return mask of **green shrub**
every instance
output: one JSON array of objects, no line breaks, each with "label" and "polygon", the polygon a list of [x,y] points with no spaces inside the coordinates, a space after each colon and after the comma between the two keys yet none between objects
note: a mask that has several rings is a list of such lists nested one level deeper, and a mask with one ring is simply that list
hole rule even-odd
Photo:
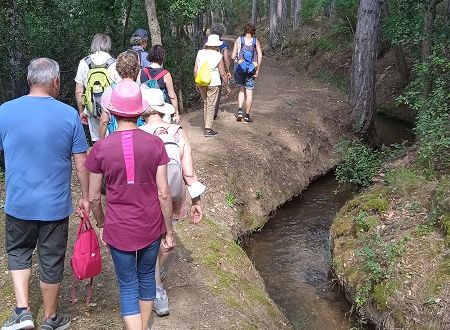
[{"label": "green shrub", "polygon": [[[416,65],[414,72],[416,77],[407,88],[402,96],[398,100],[403,103],[418,111],[418,115],[415,129],[418,137],[418,151],[417,158],[418,164],[425,168],[438,171],[446,169],[450,166],[450,86],[450,60],[442,56],[432,55],[426,62]],[[429,94],[424,93],[429,83],[431,89]]]},{"label": "green shrub", "polygon": [[381,160],[380,153],[357,141],[344,140],[337,144],[337,149],[342,157],[342,162],[337,166],[335,171],[336,177],[339,183],[348,183],[366,187],[371,183],[373,178],[380,168],[381,166]]}]

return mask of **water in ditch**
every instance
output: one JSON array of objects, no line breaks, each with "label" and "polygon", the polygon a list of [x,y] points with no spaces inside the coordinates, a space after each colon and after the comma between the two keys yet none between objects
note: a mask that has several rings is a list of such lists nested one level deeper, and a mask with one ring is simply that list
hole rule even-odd
[{"label": "water in ditch", "polygon": [[[281,308],[294,329],[323,330],[348,330],[354,325],[350,313],[351,307],[331,275],[330,268],[329,229],[332,221],[339,210],[352,196],[353,192],[349,190],[340,190],[332,172],[314,182],[298,197],[281,207],[262,230],[250,238],[245,249],[263,278],[268,292],[272,298]],[[413,140],[413,133],[401,123],[381,117],[377,121],[377,130],[384,144],[400,143],[404,140]]]}]

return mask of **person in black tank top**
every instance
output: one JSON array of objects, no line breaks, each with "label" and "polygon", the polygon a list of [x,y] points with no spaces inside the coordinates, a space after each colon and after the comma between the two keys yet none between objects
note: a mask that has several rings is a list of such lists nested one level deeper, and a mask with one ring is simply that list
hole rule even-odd
[{"label": "person in black tank top", "polygon": [[138,77],[138,81],[142,84],[148,81],[149,79],[153,79],[157,80],[159,88],[165,93],[166,102],[172,104],[175,108],[175,113],[172,118],[172,121],[177,124],[179,123],[180,119],[177,96],[174,89],[172,76],[171,76],[170,72],[166,70],[162,67],[165,59],[165,51],[163,47],[159,45],[155,45],[150,49],[148,57],[151,63],[150,66],[143,68],[140,72]]}]

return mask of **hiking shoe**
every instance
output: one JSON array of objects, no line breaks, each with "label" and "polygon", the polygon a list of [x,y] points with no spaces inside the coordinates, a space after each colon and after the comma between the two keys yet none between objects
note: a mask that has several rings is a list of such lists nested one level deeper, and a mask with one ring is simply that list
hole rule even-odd
[{"label": "hiking shoe", "polygon": [[58,313],[57,316],[56,320],[49,319],[45,319],[42,324],[40,328],[40,330],[64,330],[69,329],[69,328],[71,324],[71,319],[69,315],[63,314]]},{"label": "hiking shoe", "polygon": [[157,316],[160,317],[166,316],[170,315],[169,304],[169,303],[166,291],[164,288],[160,289],[161,288],[157,288],[156,291],[156,297],[154,301],[154,305],[153,309]]},{"label": "hiking shoe", "polygon": [[236,121],[240,122],[240,120],[241,122],[243,117],[243,113],[242,111],[238,111],[236,119]]},{"label": "hiking shoe", "polygon": [[204,136],[207,137],[212,137],[217,135],[218,133],[219,132],[214,131],[211,129],[206,129],[204,133]]},{"label": "hiking shoe", "polygon": [[252,123],[253,122],[251,118],[248,116],[244,118],[244,122],[247,123]]},{"label": "hiking shoe", "polygon": [[34,324],[32,316],[31,311],[27,310],[23,310],[20,314],[16,314],[15,310],[7,321],[6,320],[1,329],[2,330],[9,330],[30,329],[34,329]]}]

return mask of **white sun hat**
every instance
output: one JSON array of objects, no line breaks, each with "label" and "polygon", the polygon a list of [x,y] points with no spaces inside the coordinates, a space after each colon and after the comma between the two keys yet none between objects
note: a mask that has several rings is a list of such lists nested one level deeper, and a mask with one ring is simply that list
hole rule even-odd
[{"label": "white sun hat", "polygon": [[149,88],[145,85],[141,86],[142,95],[142,99],[148,104],[150,108],[156,111],[166,115],[171,115],[175,113],[175,109],[173,105],[165,102],[164,95],[160,89],[156,88]]},{"label": "white sun hat", "polygon": [[222,45],[223,43],[220,39],[219,35],[215,34],[210,34],[212,35],[209,35],[206,44],[205,42],[205,46],[216,47],[218,47]]}]

